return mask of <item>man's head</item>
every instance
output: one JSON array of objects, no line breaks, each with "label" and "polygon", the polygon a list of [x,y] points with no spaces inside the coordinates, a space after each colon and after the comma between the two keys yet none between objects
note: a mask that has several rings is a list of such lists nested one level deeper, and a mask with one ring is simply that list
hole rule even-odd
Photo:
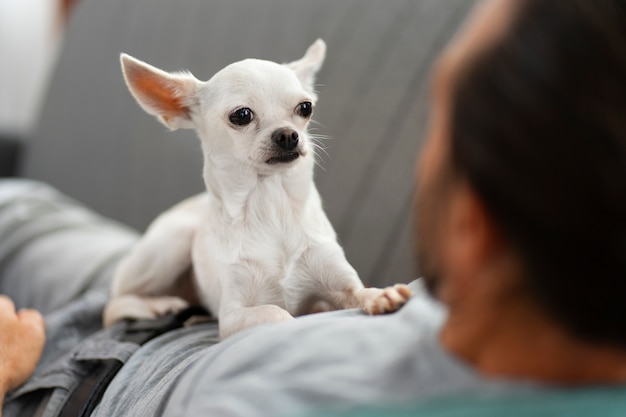
[{"label": "man's head", "polygon": [[434,99],[428,142],[420,162],[418,206],[419,262],[430,289],[452,306],[477,291],[489,292],[493,299],[524,298],[576,336],[587,341],[608,343],[626,348],[626,0],[490,0],[483,3],[463,31],[442,56],[435,74]]}]

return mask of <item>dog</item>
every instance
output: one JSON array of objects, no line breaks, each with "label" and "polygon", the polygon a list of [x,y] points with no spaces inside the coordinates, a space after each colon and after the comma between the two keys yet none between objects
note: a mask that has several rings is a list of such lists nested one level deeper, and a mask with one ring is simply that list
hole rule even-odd
[{"label": "dog", "polygon": [[315,160],[313,143],[307,131],[317,97],[314,88],[316,75],[325,59],[326,44],[319,38],[299,60],[287,64],[255,59],[247,59],[227,66],[206,82],[201,82],[188,72],[168,73],[125,54],[120,55],[126,85],[141,107],[171,129],[192,128],[199,134],[204,160],[203,177],[207,192],[184,201],[157,217],[114,273],[112,296],[105,310],[104,321],[106,326],[125,318],[144,319],[183,309],[197,300],[219,319],[220,338],[225,338],[243,329],[265,323],[285,321],[315,311],[358,307],[371,315],[397,311],[409,298],[412,292],[402,283],[384,289],[365,288],[337,241],[335,232],[325,213],[313,179]]}]

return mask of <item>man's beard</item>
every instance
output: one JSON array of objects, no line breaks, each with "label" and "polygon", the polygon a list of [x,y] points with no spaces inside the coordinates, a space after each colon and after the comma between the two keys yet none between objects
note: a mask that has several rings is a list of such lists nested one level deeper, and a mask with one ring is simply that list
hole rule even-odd
[{"label": "man's beard", "polygon": [[426,193],[419,193],[417,203],[417,210],[415,222],[416,226],[417,246],[417,267],[419,276],[421,276],[427,290],[431,296],[437,297],[438,292],[441,285],[441,276],[439,264],[434,253],[435,247],[436,226],[431,216],[434,213],[428,213],[429,208],[425,206],[433,205],[428,203],[428,197],[424,195]]},{"label": "man's beard", "polygon": [[443,279],[442,263],[440,254],[442,246],[442,222],[448,207],[452,178],[449,168],[442,168],[430,183],[423,184],[418,188],[416,197],[415,232],[417,243],[417,250],[418,274],[422,277],[427,290],[433,297],[438,297]]},{"label": "man's beard", "polygon": [[428,262],[426,252],[418,249],[418,261],[419,263],[418,268],[419,274],[422,278],[426,289],[430,295],[436,298],[438,297],[438,293],[441,285],[441,275],[436,268],[427,268],[423,266]]}]

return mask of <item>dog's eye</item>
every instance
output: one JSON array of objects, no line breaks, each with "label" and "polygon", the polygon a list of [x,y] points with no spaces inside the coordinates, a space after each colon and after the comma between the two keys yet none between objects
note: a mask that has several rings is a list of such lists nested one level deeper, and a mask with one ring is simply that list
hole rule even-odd
[{"label": "dog's eye", "polygon": [[250,108],[245,108],[245,107],[236,110],[229,115],[229,120],[233,125],[240,126],[245,126],[251,123],[254,118],[254,114]]},{"label": "dog's eye", "polygon": [[308,118],[312,115],[313,110],[313,106],[312,103],[307,101],[308,102],[303,102],[298,105],[296,109],[296,113],[300,115],[301,117]]}]

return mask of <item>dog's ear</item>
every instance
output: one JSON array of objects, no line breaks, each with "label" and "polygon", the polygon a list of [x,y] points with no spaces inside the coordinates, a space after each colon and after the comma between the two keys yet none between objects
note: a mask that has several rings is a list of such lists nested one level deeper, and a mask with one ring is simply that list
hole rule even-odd
[{"label": "dog's ear", "polygon": [[321,67],[324,61],[326,53],[326,43],[321,39],[317,39],[307,50],[304,56],[300,59],[287,64],[288,67],[294,71],[307,91],[313,94],[314,92],[316,74]]},{"label": "dog's ear", "polygon": [[120,58],[125,81],[131,93],[143,109],[150,114],[155,116],[165,125],[172,130],[180,128],[193,128],[194,126],[191,116],[197,103],[196,93],[202,83],[189,73],[167,73],[146,63],[136,59],[126,54],[121,54]]}]

